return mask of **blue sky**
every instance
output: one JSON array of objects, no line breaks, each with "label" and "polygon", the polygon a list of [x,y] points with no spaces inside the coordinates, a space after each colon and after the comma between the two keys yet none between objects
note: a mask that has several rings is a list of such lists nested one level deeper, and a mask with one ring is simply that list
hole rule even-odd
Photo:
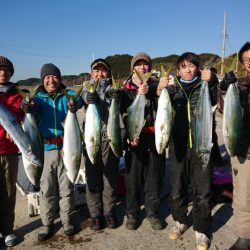
[{"label": "blue sky", "polygon": [[225,54],[227,56],[237,51],[246,41],[250,40],[249,26],[250,22],[249,8],[250,10],[250,0],[212,0],[208,1],[194,0],[181,0],[177,1],[161,0],[76,0],[10,0],[1,2],[1,10],[0,21],[1,25],[0,48],[0,55],[6,56],[14,63],[15,73],[11,80],[16,81],[33,77],[39,77],[41,68],[44,63],[53,63],[61,69],[62,75],[77,74],[89,72],[94,52],[95,58],[118,54],[128,54],[133,55],[140,51],[145,51],[153,58],[175,54],[179,55],[187,51],[198,53],[214,53],[221,56],[223,22],[225,10],[227,14],[227,30],[228,36]]}]

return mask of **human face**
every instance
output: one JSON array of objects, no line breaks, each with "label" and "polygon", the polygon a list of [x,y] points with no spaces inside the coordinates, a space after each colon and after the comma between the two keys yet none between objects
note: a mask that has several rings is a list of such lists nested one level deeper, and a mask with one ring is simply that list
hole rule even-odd
[{"label": "human face", "polygon": [[199,70],[197,66],[192,63],[185,60],[178,66],[178,72],[180,76],[183,80],[189,81],[194,79],[196,77],[198,70]]},{"label": "human face", "polygon": [[52,94],[57,93],[58,89],[59,89],[61,84],[61,80],[58,76],[52,75],[46,75],[44,78],[43,82],[44,86],[44,87],[47,92]]},{"label": "human face", "polygon": [[100,64],[101,65],[97,65],[94,69],[92,69],[91,75],[92,79],[96,80],[99,79],[105,79],[109,77],[109,72],[106,67]]},{"label": "human face", "polygon": [[4,84],[9,82],[10,79],[12,74],[11,73],[11,72],[8,67],[2,65],[1,67],[0,65],[0,84]]},{"label": "human face", "polygon": [[249,76],[250,73],[250,50],[248,50],[242,53],[242,63],[243,67],[247,72]]},{"label": "human face", "polygon": [[136,69],[137,73],[138,71],[140,75],[144,75],[144,74],[148,73],[150,68],[147,62],[143,60],[138,60],[135,64],[133,70],[134,73]]}]

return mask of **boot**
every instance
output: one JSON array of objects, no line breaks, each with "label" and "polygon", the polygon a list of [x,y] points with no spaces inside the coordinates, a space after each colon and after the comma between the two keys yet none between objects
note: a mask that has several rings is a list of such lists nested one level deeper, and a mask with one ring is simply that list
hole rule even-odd
[{"label": "boot", "polygon": [[126,225],[125,225],[128,230],[135,230],[138,226],[138,216],[136,215],[128,214],[127,216],[127,220]]},{"label": "boot", "polygon": [[163,228],[162,224],[159,218],[158,218],[154,216],[149,216],[151,217],[147,217],[147,220],[150,222],[152,229],[157,230],[162,230]]},{"label": "boot", "polygon": [[229,250],[250,250],[250,239],[246,239],[242,238],[239,237],[235,243],[233,243],[235,244],[231,246]]},{"label": "boot", "polygon": [[51,225],[46,225],[48,226],[43,226],[39,233],[38,234],[38,240],[40,241],[44,241],[51,237],[52,236],[53,228],[55,226]]}]

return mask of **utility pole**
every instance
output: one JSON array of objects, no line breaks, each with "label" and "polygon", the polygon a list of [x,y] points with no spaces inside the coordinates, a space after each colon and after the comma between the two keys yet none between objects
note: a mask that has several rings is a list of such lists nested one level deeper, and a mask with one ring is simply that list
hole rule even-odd
[{"label": "utility pole", "polygon": [[95,59],[95,54],[94,56],[95,52],[93,48],[92,51],[92,63]]},{"label": "utility pole", "polygon": [[225,46],[227,34],[226,27],[226,20],[227,14],[225,11],[224,16],[224,25],[223,32],[222,47],[222,52],[221,56],[222,60],[221,65],[221,77],[223,77],[224,73],[224,66],[225,50]]}]

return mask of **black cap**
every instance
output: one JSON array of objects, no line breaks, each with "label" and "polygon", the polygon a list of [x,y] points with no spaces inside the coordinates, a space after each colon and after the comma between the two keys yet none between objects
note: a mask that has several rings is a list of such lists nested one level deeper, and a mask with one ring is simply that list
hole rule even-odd
[{"label": "black cap", "polygon": [[59,77],[61,80],[61,73],[58,67],[57,67],[53,64],[51,63],[47,63],[49,64],[44,64],[41,69],[41,78],[42,82],[43,82],[44,77],[48,75],[53,75]]}]

